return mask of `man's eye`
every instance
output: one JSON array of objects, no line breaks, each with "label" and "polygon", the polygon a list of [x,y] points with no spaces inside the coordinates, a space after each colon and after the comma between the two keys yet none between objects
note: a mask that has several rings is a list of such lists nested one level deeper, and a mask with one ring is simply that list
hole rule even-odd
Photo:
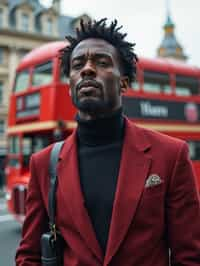
[{"label": "man's eye", "polygon": [[109,64],[107,61],[103,60],[100,60],[96,63],[100,66],[106,67],[110,65]]},{"label": "man's eye", "polygon": [[78,63],[73,63],[72,66],[73,69],[79,69],[84,65],[80,62],[76,62]]}]

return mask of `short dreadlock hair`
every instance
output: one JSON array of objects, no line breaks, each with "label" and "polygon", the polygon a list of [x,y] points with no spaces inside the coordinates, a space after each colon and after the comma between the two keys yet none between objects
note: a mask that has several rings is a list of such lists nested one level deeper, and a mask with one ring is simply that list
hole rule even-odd
[{"label": "short dreadlock hair", "polygon": [[104,18],[98,21],[92,21],[84,22],[82,19],[80,22],[80,28],[76,28],[76,37],[68,36],[64,37],[69,41],[70,44],[61,50],[61,66],[65,75],[69,77],[70,63],[70,59],[72,52],[77,45],[82,41],[89,38],[93,38],[102,39],[113,45],[117,50],[119,54],[120,60],[122,67],[123,75],[125,75],[129,78],[129,82],[134,81],[136,73],[136,64],[138,60],[137,56],[134,52],[135,43],[130,43],[125,41],[126,33],[120,33],[119,31],[123,26],[117,27],[117,20],[112,21],[108,27],[106,24],[107,18]]}]

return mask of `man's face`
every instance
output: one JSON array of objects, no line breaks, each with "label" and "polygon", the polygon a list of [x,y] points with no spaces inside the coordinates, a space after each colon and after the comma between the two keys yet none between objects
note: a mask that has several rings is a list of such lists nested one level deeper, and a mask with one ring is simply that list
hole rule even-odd
[{"label": "man's face", "polygon": [[69,74],[72,99],[73,103],[79,110],[81,114],[86,114],[95,117],[100,115],[104,115],[113,111],[121,106],[120,85],[120,80],[121,76],[120,71],[120,66],[118,54],[116,48],[107,42],[101,39],[95,39],[91,38],[80,42],[74,49],[71,56],[70,65],[70,72]]}]

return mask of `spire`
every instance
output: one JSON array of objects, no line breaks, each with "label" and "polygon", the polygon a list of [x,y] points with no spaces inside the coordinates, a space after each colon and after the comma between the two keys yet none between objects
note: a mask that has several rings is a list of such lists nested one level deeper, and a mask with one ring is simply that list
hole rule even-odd
[{"label": "spire", "polygon": [[166,7],[167,17],[170,17],[170,5],[169,1],[171,0],[165,0]]},{"label": "spire", "polygon": [[175,26],[171,18],[169,6],[169,0],[166,0],[166,10],[167,12],[166,21],[163,27],[164,29],[164,37],[162,42],[160,46],[157,50],[157,56],[162,57],[173,58],[178,59],[184,61],[187,59],[187,56],[184,54],[183,49],[177,40],[174,32]]},{"label": "spire", "polygon": [[169,28],[174,28],[175,25],[174,24],[172,21],[171,16],[170,18],[170,14],[169,16],[168,14],[166,22],[164,26],[164,29]]},{"label": "spire", "polygon": [[169,0],[166,0],[166,19],[167,17],[166,22],[164,26],[165,32],[167,29],[171,29],[173,30],[175,26],[171,18],[170,11],[170,6],[169,8],[170,3],[169,5]]}]

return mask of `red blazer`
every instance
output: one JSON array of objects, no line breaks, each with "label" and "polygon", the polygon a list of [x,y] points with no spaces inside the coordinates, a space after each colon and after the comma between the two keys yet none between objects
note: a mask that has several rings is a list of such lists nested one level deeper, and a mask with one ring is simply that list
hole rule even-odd
[{"label": "red blazer", "polygon": [[[171,266],[200,266],[200,200],[192,167],[188,155],[187,145],[182,141],[148,130],[137,127],[126,118],[125,135],[120,168],[114,202],[108,242],[105,256],[103,256],[102,251],[96,239],[94,231],[84,203],[84,198],[81,190],[79,178],[77,155],[76,131],[66,140],[60,155],[58,166],[58,173],[59,179],[57,191],[57,225],[66,242],[64,254],[64,266],[169,266],[168,246],[171,250]],[[48,168],[51,146],[33,155],[31,162],[31,176],[27,201],[27,215],[23,227],[23,236],[16,255],[16,266],[32,266],[41,265],[40,258],[40,236],[48,227],[47,209],[48,199],[49,179]],[[151,186],[152,175],[156,176],[158,182]]]}]

